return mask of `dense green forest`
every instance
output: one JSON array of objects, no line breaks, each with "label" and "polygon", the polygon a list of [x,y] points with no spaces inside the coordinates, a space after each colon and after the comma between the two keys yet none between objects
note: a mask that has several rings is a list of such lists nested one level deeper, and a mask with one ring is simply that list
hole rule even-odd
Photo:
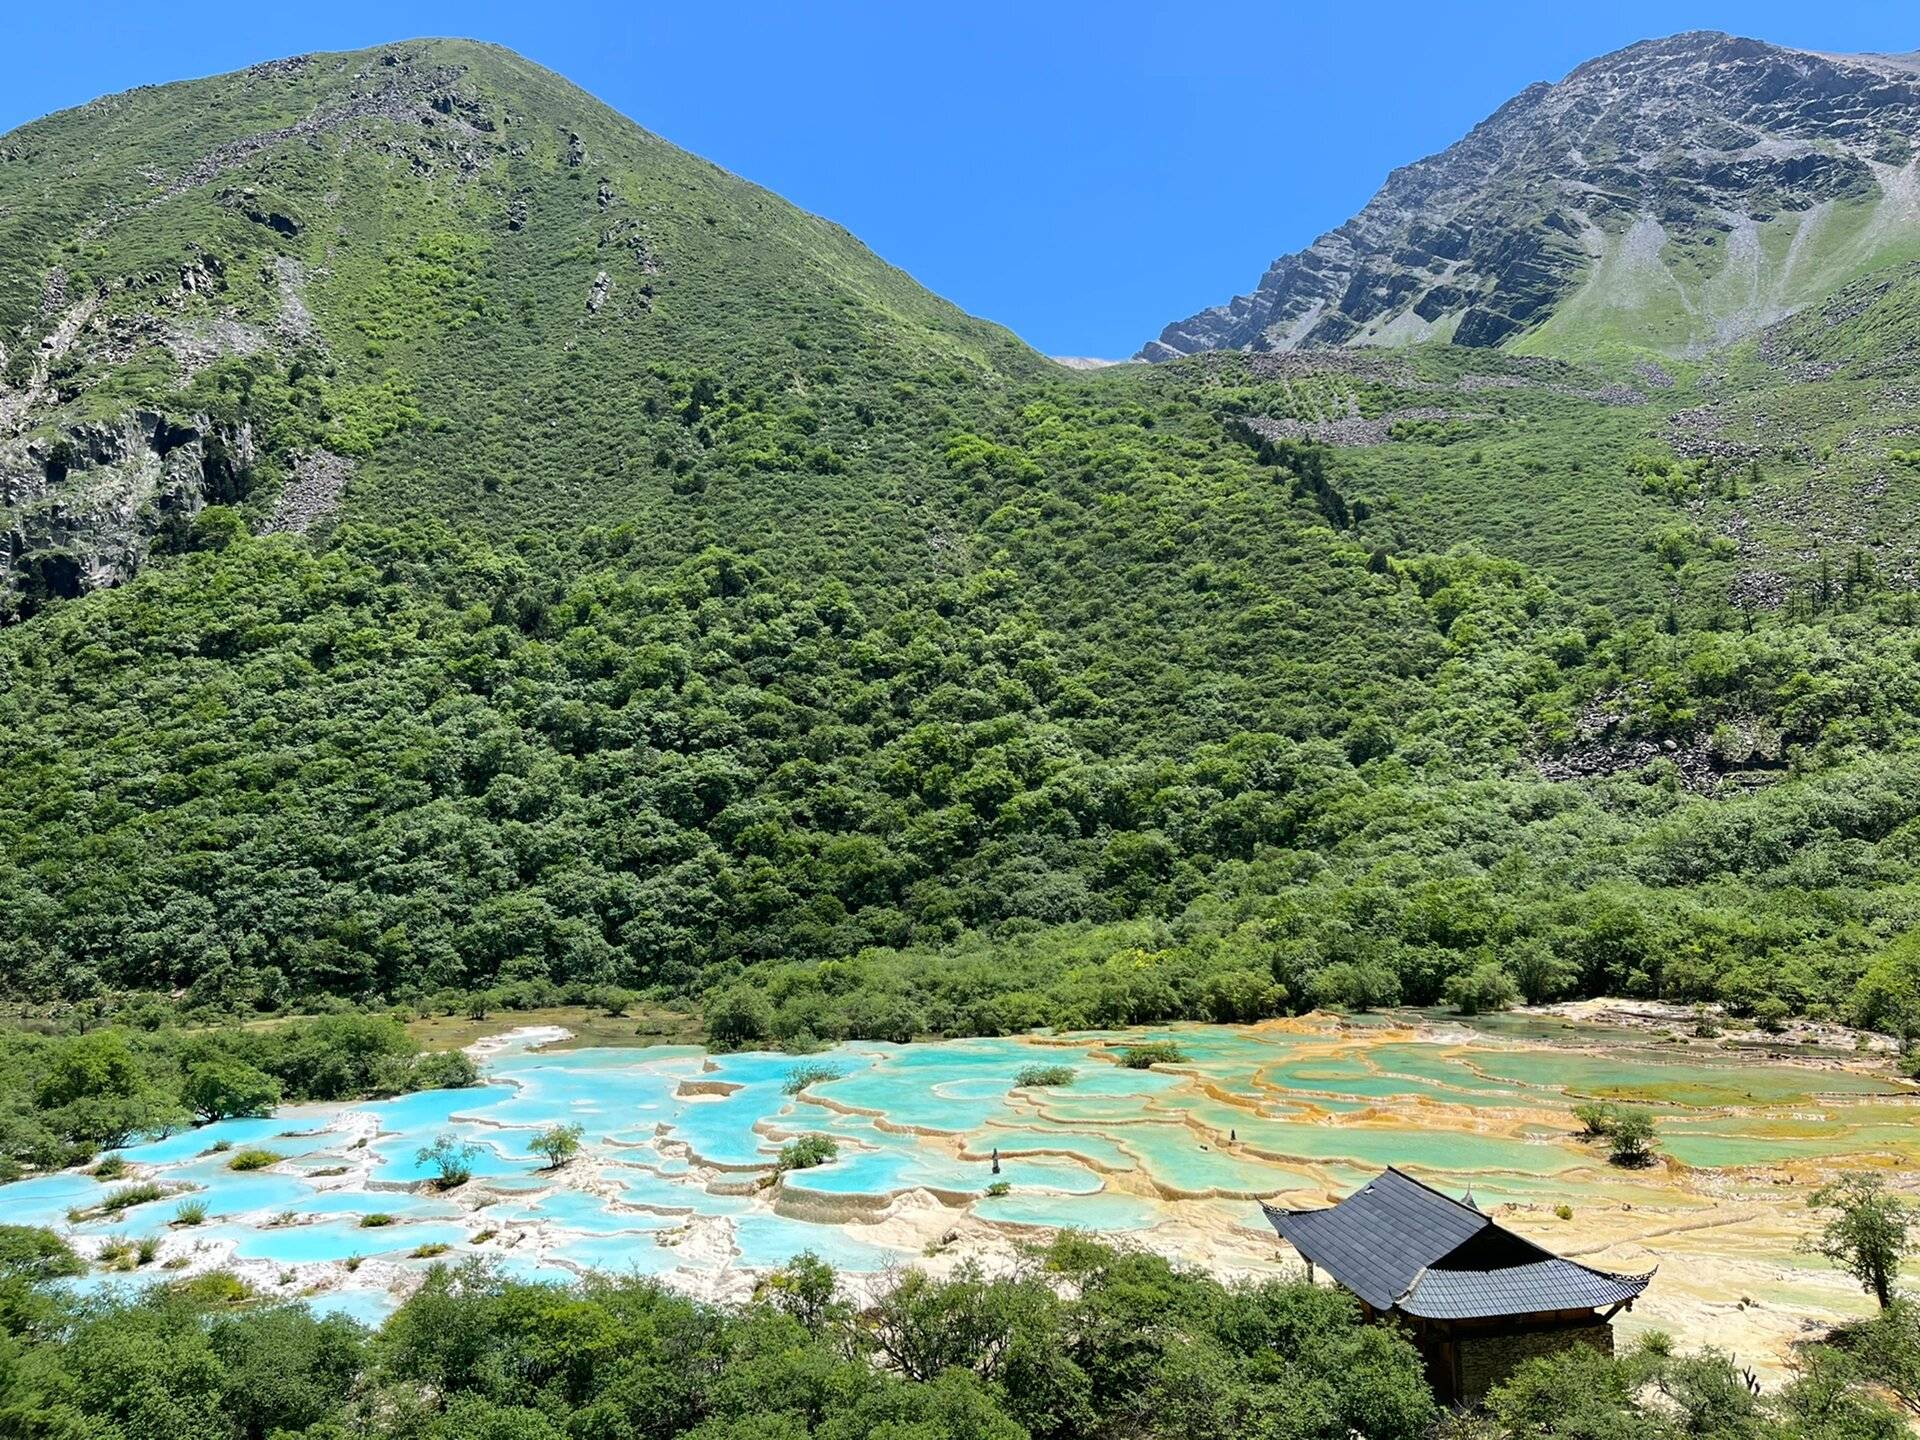
[{"label": "dense green forest", "polygon": [[0,1424],[8,1435],[123,1440],[261,1440],[290,1435],[420,1440],[558,1440],[563,1437],[729,1440],[1186,1440],[1254,1436],[1283,1440],[1409,1440],[1431,1434],[1454,1440],[1894,1440],[1908,1432],[1881,1386],[1914,1398],[1915,1321],[1905,1306],[1854,1330],[1844,1345],[1809,1348],[1797,1379],[1776,1397],[1756,1397],[1732,1359],[1713,1352],[1681,1358],[1658,1336],[1617,1360],[1579,1347],[1526,1365],[1475,1414],[1440,1417],[1412,1346],[1390,1329],[1365,1324],[1340,1292],[1298,1281],[1231,1286],[1069,1234],[1033,1256],[1024,1272],[992,1280],[966,1270],[945,1282],[910,1272],[863,1310],[844,1301],[830,1268],[806,1255],[769,1277],[755,1302],[732,1311],[706,1306],[637,1280],[594,1280],[575,1288],[506,1283],[479,1262],[435,1272],[379,1332],[296,1305],[251,1305],[233,1278],[218,1274],[158,1286],[138,1301],[69,1299],[56,1282],[79,1262],[48,1232],[0,1226]]},{"label": "dense green forest", "polygon": [[[1605,607],[1485,550],[1391,554],[1327,529],[1302,476],[1325,462],[1312,448],[1264,457],[1229,433],[1238,396],[1161,375],[1040,388],[998,426],[932,437],[925,484],[960,529],[950,565],[911,531],[835,565],[824,541],[772,550],[704,546],[663,568],[628,526],[486,544],[464,526],[343,524],[327,545],[226,534],[120,590],[61,605],[0,637],[0,722],[15,739],[0,779],[0,971],[28,998],[171,989],[212,1010],[270,1009],[330,994],[372,1000],[533,979],[691,991],[774,962],[850,958],[876,973],[990,940],[1040,967],[1014,989],[1052,989],[1058,973],[1143,950],[1170,982],[1075,1005],[1091,1024],[1209,1013],[1179,973],[1256,972],[1270,981],[1256,1014],[1287,1005],[1437,1001],[1454,974],[1502,965],[1530,1000],[1606,990],[1890,1019],[1861,983],[1907,926],[1920,771],[1906,754],[1915,630],[1891,590],[1863,591],[1849,610],[1675,629]],[[1617,729],[1636,740],[1766,729],[1768,753],[1722,735],[1715,791],[1701,794],[1671,760],[1588,780],[1547,780],[1531,768],[1600,696],[1621,696]],[[1032,1022],[1014,1008],[930,1013],[918,1029],[1009,1028]],[[668,495],[654,525],[702,501]]]}]

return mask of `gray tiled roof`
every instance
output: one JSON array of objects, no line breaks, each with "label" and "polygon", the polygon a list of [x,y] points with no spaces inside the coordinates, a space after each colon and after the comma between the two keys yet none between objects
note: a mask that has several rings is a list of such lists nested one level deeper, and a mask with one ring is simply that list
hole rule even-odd
[{"label": "gray tiled roof", "polygon": [[1589,1268],[1555,1256],[1498,1225],[1481,1212],[1391,1168],[1333,1207],[1299,1212],[1263,1207],[1277,1232],[1302,1254],[1378,1311],[1394,1309],[1427,1318],[1456,1319],[1611,1306],[1635,1298],[1652,1277],[1619,1275]]},{"label": "gray tiled roof", "polygon": [[1422,1273],[1398,1301],[1397,1308],[1406,1313],[1431,1319],[1465,1319],[1552,1311],[1606,1308],[1635,1299],[1651,1280],[1651,1274],[1635,1276],[1599,1271],[1556,1256],[1539,1261],[1489,1270],[1430,1269]]}]

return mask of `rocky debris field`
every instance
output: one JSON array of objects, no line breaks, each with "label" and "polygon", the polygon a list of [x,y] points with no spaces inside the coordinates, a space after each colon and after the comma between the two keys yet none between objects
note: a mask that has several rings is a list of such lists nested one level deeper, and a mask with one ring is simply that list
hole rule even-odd
[{"label": "rocky debris field", "polygon": [[263,533],[285,533],[304,534],[335,511],[355,468],[352,459],[321,450],[298,454],[271,517],[263,528]]}]

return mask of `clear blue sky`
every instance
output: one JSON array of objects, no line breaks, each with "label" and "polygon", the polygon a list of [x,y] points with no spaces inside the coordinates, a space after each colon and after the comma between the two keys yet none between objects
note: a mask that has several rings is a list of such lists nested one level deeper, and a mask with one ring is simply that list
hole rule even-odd
[{"label": "clear blue sky", "polygon": [[220,71],[298,51],[354,48],[422,34],[466,35],[507,45],[572,79],[650,129],[851,228],[882,255],[971,311],[1005,323],[1050,354],[1127,355],[1167,322],[1251,288],[1272,257],[1302,246],[1358,209],[1392,167],[1443,147],[1518,89],[1639,38],[1708,27],[1814,49],[1908,51],[1920,46],[1920,7],[1908,0],[1810,5],[1772,0],[1612,0],[1602,5],[1294,2],[898,0],[891,4],[568,0],[538,4],[235,0],[81,0],[63,5],[9,4],[0,62],[0,130],[109,91]]}]

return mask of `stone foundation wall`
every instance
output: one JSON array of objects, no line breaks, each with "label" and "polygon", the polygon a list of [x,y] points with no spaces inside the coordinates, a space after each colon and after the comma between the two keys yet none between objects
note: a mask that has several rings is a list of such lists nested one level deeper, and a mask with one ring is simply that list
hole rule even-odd
[{"label": "stone foundation wall", "polygon": [[1546,1330],[1523,1330],[1505,1334],[1461,1337],[1458,1343],[1462,1400],[1477,1401],[1528,1360],[1574,1346],[1585,1346],[1610,1356],[1614,1351],[1611,1325],[1597,1320],[1594,1324]]}]

